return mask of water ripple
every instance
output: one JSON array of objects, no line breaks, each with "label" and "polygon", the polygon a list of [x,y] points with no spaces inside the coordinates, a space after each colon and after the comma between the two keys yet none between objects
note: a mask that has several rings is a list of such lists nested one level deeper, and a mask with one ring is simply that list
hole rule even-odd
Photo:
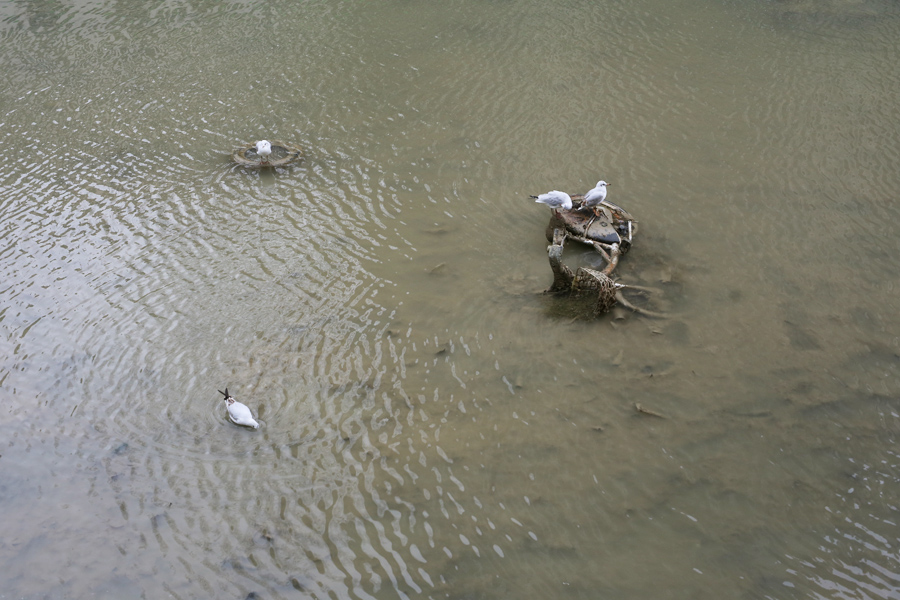
[{"label": "water ripple", "polygon": [[[0,9],[0,57],[5,65],[0,104],[0,324],[5,476],[13,493],[0,565],[17,567],[11,593],[38,596],[58,591],[33,577],[51,562],[65,570],[66,595],[138,596],[151,583],[177,597],[318,597],[507,596],[650,597],[677,587],[692,595],[777,595],[790,583],[801,593],[895,595],[897,558],[890,548],[895,508],[879,490],[895,480],[895,457],[880,454],[896,431],[893,289],[897,173],[896,26],[888,4],[800,2],[691,8],[679,5],[505,3],[366,6],[248,1],[137,6],[12,4]],[[645,219],[648,242],[622,272],[691,287],[690,314],[652,325],[624,314],[596,322],[568,319],[560,300],[538,294],[548,284],[542,211],[526,195],[556,187],[582,192],[602,176],[613,182],[612,195]],[[231,149],[266,135],[303,146],[305,160],[285,169],[253,170],[231,164]],[[226,387],[259,417],[259,431],[230,424],[219,390]],[[100,540],[104,562],[127,574],[112,582],[77,539]],[[867,466],[849,469],[836,463],[850,435],[869,440],[844,451]],[[671,415],[656,421],[633,412],[635,399]],[[794,570],[784,575],[771,565],[773,552]],[[35,470],[55,471],[33,490]],[[853,237],[846,258],[834,242]]]}]

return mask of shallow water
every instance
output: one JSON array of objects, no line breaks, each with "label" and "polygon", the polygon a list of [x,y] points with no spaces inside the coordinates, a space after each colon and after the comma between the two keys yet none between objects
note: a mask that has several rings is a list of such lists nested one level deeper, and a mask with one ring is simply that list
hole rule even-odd
[{"label": "shallow water", "polygon": [[[134,5],[103,2],[15,2],[0,6],[0,335],[0,565],[6,598],[228,598],[879,598],[900,595],[897,487],[900,476],[900,313],[897,309],[900,166],[900,9],[888,0],[685,3],[390,2],[381,4],[250,1]],[[659,288],[652,302],[672,316],[653,320],[619,310],[594,321],[583,302],[540,295],[551,282],[544,233],[548,212],[526,196],[556,188],[583,193],[601,177],[612,183],[609,196],[640,219],[640,236],[618,269],[621,281]],[[264,136],[303,146],[304,162],[272,173],[236,168],[230,150]],[[219,390],[227,388],[260,417],[260,431],[228,424]],[[570,246],[567,261],[587,265],[594,256]],[[665,417],[638,413],[636,403]]]}]

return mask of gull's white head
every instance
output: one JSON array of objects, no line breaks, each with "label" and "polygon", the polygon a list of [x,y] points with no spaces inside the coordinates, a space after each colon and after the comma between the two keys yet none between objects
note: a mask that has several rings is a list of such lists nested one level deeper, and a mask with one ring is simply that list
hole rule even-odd
[{"label": "gull's white head", "polygon": [[261,140],[256,143],[256,151],[259,156],[265,161],[272,152],[271,144],[268,140]]}]

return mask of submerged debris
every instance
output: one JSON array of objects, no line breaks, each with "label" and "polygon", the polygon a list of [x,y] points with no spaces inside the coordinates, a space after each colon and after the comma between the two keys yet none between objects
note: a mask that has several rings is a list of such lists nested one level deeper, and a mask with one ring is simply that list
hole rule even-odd
[{"label": "submerged debris", "polygon": [[240,165],[248,167],[261,168],[285,166],[293,162],[303,159],[301,149],[281,141],[273,141],[261,140],[251,144],[247,144],[234,150],[232,154],[233,160]]},{"label": "submerged debris", "polygon": [[664,415],[651,409],[646,408],[639,403],[635,403],[634,406],[635,410],[639,413],[659,418],[665,419],[668,418]]},{"label": "submerged debris", "polygon": [[[604,194],[602,199],[587,204],[582,196],[572,196],[572,209],[553,207],[551,218],[546,230],[546,235],[551,244],[547,249],[550,265],[554,275],[553,283],[546,293],[559,294],[572,294],[597,293],[597,301],[594,308],[594,314],[599,315],[607,312],[618,303],[634,311],[648,316],[659,317],[664,315],[636,307],[625,299],[620,290],[631,287],[617,282],[611,277],[620,259],[631,247],[638,230],[638,223],[628,211],[606,200]],[[563,247],[567,238],[593,247],[601,255],[607,266],[602,270],[581,267],[574,272],[562,261]],[[635,291],[648,292],[647,288],[634,287]],[[601,181],[602,189],[605,193],[606,183]]]}]

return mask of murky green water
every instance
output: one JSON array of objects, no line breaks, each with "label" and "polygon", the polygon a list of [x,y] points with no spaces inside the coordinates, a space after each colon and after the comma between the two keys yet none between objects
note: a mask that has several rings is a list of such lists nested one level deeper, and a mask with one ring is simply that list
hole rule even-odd
[{"label": "murky green water", "polygon": [[[0,3],[0,574],[8,598],[885,598],[899,595],[900,280],[900,6],[888,0],[818,0],[738,2],[384,2],[193,1],[156,3],[21,1]],[[584,304],[539,294],[551,283],[544,232],[549,213],[526,196],[552,189],[583,193],[602,177],[613,184],[609,196],[640,219],[640,238],[618,268],[621,281],[655,287],[671,318],[655,321],[619,310],[599,320],[586,319]],[[304,146],[305,162],[277,172],[244,171],[228,161],[232,148],[267,136]],[[260,417],[260,431],[229,425],[218,391],[226,387]],[[594,258],[574,246],[566,254],[573,266]],[[635,402],[667,418],[639,414]]]}]

